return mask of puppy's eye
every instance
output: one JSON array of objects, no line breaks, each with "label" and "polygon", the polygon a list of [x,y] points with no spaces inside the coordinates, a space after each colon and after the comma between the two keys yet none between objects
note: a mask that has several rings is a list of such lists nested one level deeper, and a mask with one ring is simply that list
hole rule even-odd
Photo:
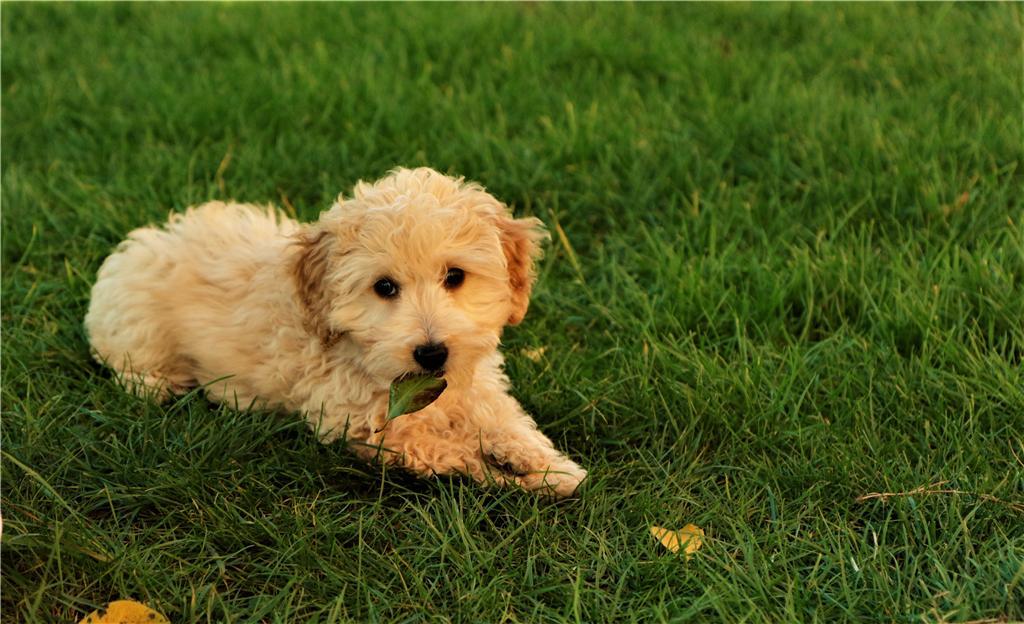
[{"label": "puppy's eye", "polygon": [[445,288],[452,290],[461,286],[465,278],[465,274],[462,269],[452,267],[447,272],[444,281]]},{"label": "puppy's eye", "polygon": [[385,299],[391,299],[397,297],[399,293],[399,289],[398,284],[389,278],[383,278],[375,282],[373,286],[375,293],[379,296]]}]

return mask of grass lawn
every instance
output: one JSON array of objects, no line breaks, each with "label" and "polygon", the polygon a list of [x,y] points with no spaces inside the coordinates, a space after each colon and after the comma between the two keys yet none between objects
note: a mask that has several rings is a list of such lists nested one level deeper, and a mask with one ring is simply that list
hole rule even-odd
[{"label": "grass lawn", "polygon": [[[514,621],[1000,621],[1024,619],[1024,160],[1022,5],[131,5],[2,4],[2,65],[2,609],[4,622],[72,622],[109,600],[130,597],[149,603],[175,622]],[[360,463],[340,445],[320,446],[295,416],[227,410],[193,395],[163,407],[129,396],[90,358],[82,324],[96,268],[127,231],[209,198],[273,202],[308,220],[360,178],[375,179],[395,165],[430,166],[479,181],[521,213],[539,215],[554,231],[527,321],[504,336],[515,393],[557,443],[592,472],[581,498],[551,504],[520,492],[494,492],[457,479],[428,482]],[[690,561],[663,550],[647,528],[703,526],[708,542]]]}]

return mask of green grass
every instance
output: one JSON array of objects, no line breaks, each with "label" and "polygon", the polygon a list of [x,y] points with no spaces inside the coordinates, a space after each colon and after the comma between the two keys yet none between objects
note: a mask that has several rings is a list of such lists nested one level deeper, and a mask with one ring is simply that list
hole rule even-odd
[{"label": "green grass", "polygon": [[[3,480],[2,605],[4,622],[72,621],[109,600],[131,597],[148,602],[176,622],[497,621],[955,621],[1024,619],[1024,232],[1021,5],[33,5],[4,3],[2,13]],[[459,480],[426,482],[357,462],[341,445],[320,446],[294,416],[232,412],[192,395],[164,407],[129,396],[89,358],[82,323],[95,270],[127,231],[213,197],[276,203],[309,220],[359,178],[374,179],[396,165],[428,165],[480,181],[499,197],[555,228],[527,322],[505,334],[515,393],[551,436],[592,472],[581,498],[552,504],[518,492],[492,492]],[[708,544],[689,561],[667,553],[648,535],[648,525],[681,526],[692,521],[707,530]],[[857,500],[874,492],[906,492],[941,481],[946,492]],[[537,364],[521,352],[538,346],[547,351]]]}]

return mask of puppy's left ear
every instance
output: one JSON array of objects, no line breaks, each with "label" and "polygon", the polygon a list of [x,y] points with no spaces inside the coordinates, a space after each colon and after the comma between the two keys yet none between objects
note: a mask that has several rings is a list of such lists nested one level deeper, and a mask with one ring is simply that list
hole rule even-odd
[{"label": "puppy's left ear", "polygon": [[305,324],[308,331],[317,336],[324,347],[328,347],[337,340],[337,333],[330,328],[327,318],[329,299],[326,289],[326,278],[331,250],[330,234],[326,231],[311,227],[297,236],[296,240],[297,252],[294,258],[293,271],[297,297],[305,313]]},{"label": "puppy's left ear", "polygon": [[540,243],[549,236],[542,222],[534,217],[515,219],[503,216],[498,218],[498,226],[502,248],[506,258],[511,298],[511,309],[507,324],[516,325],[522,321],[528,309],[531,291],[536,278],[535,271],[535,263],[542,253]]}]

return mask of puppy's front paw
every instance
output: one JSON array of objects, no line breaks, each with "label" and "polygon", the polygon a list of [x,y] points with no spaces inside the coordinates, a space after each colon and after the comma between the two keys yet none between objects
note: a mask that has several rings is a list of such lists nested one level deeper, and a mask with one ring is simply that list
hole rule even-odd
[{"label": "puppy's front paw", "polygon": [[588,475],[587,471],[568,459],[558,463],[550,465],[546,469],[530,472],[517,478],[521,485],[525,488],[536,493],[557,498],[562,498],[574,495]]},{"label": "puppy's front paw", "polygon": [[587,472],[577,464],[563,457],[554,459],[548,458],[527,461],[523,458],[492,452],[483,457],[486,463],[498,469],[508,480],[517,484],[524,489],[543,495],[561,498],[574,494],[587,477]]},{"label": "puppy's front paw", "polygon": [[485,447],[484,459],[487,464],[496,469],[509,480],[516,483],[525,489],[543,495],[560,498],[572,495],[587,476],[587,471],[564,456],[547,448],[536,448],[514,440],[493,441]]}]

